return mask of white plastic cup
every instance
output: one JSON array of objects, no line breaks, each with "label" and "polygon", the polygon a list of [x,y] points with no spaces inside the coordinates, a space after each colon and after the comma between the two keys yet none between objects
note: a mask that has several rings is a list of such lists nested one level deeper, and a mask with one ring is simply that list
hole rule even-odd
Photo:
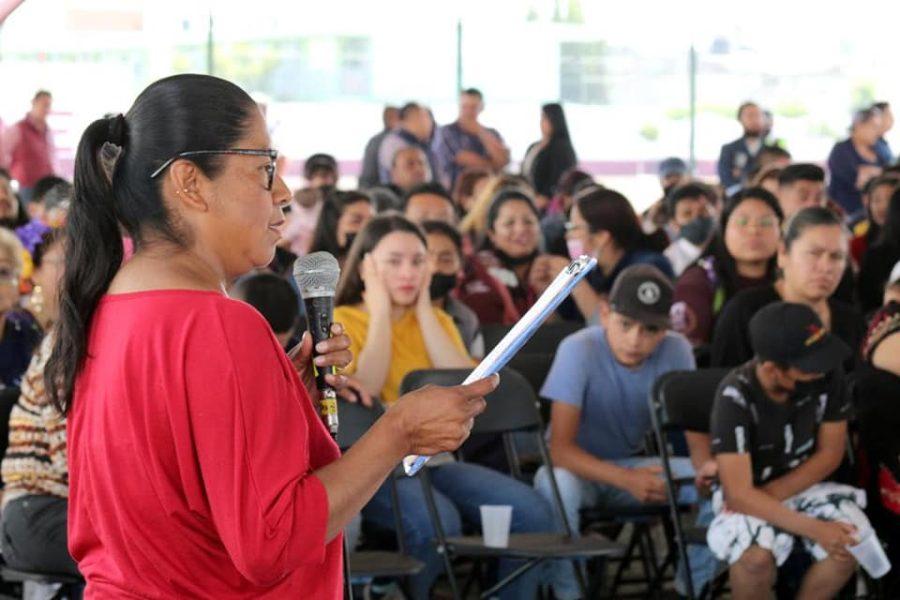
[{"label": "white plastic cup", "polygon": [[497,548],[505,548],[508,546],[511,523],[512,509],[512,505],[481,505],[480,510],[483,536],[485,546]]},{"label": "white plastic cup", "polygon": [[857,561],[867,572],[874,579],[879,579],[889,572],[891,568],[891,564],[885,553],[885,552],[873,528],[867,528],[859,536],[859,541],[856,545],[847,547],[848,551],[855,557]]}]

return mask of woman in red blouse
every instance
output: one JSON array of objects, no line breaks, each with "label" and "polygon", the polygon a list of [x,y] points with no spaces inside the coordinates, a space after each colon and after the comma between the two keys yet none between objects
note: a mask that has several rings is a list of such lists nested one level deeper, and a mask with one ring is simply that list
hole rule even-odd
[{"label": "woman in red blouse", "polygon": [[[160,80],[143,91],[127,114],[96,121],[87,128],[78,146],[58,332],[47,370],[48,391],[68,417],[70,483],[69,548],[87,582],[87,598],[339,598],[341,594],[341,530],[372,496],[401,457],[409,453],[432,454],[459,446],[496,381],[487,379],[467,387],[425,390],[403,397],[343,458],[316,415],[308,335],[292,362],[283,351],[263,318],[250,306],[227,298],[223,289],[237,276],[271,261],[291,192],[275,173],[275,159],[263,118],[252,99],[236,85],[209,76],[183,75]],[[332,340],[321,344],[316,364],[344,366],[350,362],[349,341],[337,325]],[[136,254],[123,266],[120,226],[135,240]],[[336,387],[345,383],[341,376],[330,379]]]}]

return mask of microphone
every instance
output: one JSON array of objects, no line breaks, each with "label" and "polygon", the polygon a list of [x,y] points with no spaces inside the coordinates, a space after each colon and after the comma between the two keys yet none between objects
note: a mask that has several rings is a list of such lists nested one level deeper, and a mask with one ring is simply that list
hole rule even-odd
[{"label": "microphone", "polygon": [[[316,356],[315,346],[320,342],[330,338],[333,319],[335,290],[340,276],[340,266],[335,257],[328,252],[320,251],[298,258],[294,265],[293,275],[305,304],[307,319],[307,328],[313,340],[313,356]],[[313,364],[317,388],[320,396],[319,403],[320,415],[332,436],[336,436],[338,430],[337,393],[325,380],[326,374],[335,374],[335,367],[318,368]]]}]

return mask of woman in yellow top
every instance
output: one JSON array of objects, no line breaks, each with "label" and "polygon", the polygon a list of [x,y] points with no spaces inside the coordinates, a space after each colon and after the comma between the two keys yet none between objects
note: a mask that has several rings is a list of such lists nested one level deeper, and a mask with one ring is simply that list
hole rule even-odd
[{"label": "woman in yellow top", "polygon": [[[465,368],[474,366],[450,315],[432,305],[429,292],[431,276],[425,236],[419,228],[398,213],[374,217],[358,235],[350,251],[336,297],[335,321],[341,323],[350,340],[353,359],[346,372],[355,376],[368,391],[389,405],[397,399],[402,378],[413,370],[439,368]],[[469,463],[443,462],[430,470],[438,512],[447,536],[461,535],[463,521],[480,528],[480,505],[500,504],[513,505],[511,531],[516,532],[553,532],[552,509],[531,486],[485,467]],[[432,584],[443,569],[443,563],[433,544],[434,534],[419,481],[412,477],[397,480],[399,501],[407,551],[425,563],[425,568],[411,580],[411,595],[415,600],[428,598]],[[393,529],[396,523],[391,506],[389,484],[384,484],[363,510],[363,518],[383,528]],[[540,581],[546,580],[543,569],[534,568],[505,588],[500,598],[534,599]],[[498,576],[503,577],[519,566],[515,561],[501,561]]]}]

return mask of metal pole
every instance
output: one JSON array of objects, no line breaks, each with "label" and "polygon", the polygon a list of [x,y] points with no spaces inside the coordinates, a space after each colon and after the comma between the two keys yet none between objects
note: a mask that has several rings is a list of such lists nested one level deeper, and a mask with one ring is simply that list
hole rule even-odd
[{"label": "metal pole", "polygon": [[689,95],[690,126],[689,149],[689,169],[693,175],[696,165],[695,147],[696,123],[696,90],[697,56],[695,47],[691,44],[689,52]]},{"label": "metal pole", "polygon": [[207,75],[214,75],[214,45],[213,28],[214,22],[212,8],[212,6],[209,11],[208,26],[207,49]]}]

